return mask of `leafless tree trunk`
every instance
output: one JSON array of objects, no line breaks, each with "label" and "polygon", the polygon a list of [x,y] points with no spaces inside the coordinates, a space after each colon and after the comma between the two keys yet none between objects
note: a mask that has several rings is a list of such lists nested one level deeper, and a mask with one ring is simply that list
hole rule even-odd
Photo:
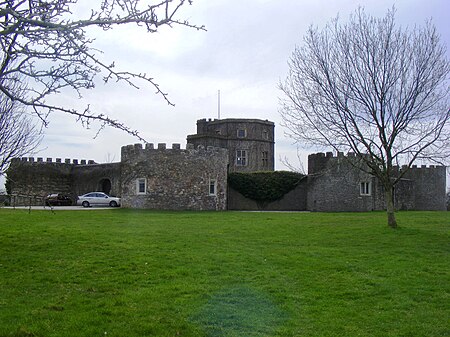
[{"label": "leafless tree trunk", "polygon": [[445,164],[450,156],[450,126],[448,78],[450,67],[445,48],[431,22],[427,22],[424,27],[407,31],[395,25],[395,9],[390,10],[384,18],[377,19],[366,14],[360,7],[350,18],[348,23],[342,23],[336,18],[321,31],[311,26],[304,39],[304,45],[295,49],[289,62],[290,72],[286,80],[279,85],[283,95],[280,113],[290,134],[300,145],[333,148],[337,151],[357,153],[362,162],[359,168],[376,176],[384,186],[389,225],[396,228],[392,190],[406,170],[399,175],[394,174],[394,165],[405,165],[409,167],[419,159]]},{"label": "leafless tree trunk", "polygon": [[393,193],[393,186],[386,186],[385,189],[386,210],[387,211],[388,225],[392,228],[396,228],[398,227],[397,222],[395,217],[395,213]]},{"label": "leafless tree trunk", "polygon": [[[98,27],[106,31],[120,25],[135,25],[149,33],[155,32],[162,26],[180,25],[203,30],[204,26],[196,26],[176,18],[181,7],[186,4],[192,4],[192,0],[94,0],[89,2],[92,9],[86,18],[73,17],[77,7],[81,1],[73,0],[0,0],[0,42],[1,46],[0,61],[0,92],[11,101],[16,101],[31,108],[44,124],[48,124],[48,115],[55,111],[73,115],[86,126],[95,121],[100,123],[100,129],[107,125],[123,130],[143,140],[137,130],[132,130],[121,122],[99,111],[91,112],[88,105],[83,112],[67,106],[51,105],[48,98],[67,88],[71,89],[81,96],[83,91],[94,88],[96,76],[102,75],[104,82],[123,82],[137,88],[139,80],[148,84],[169,104],[173,104],[152,77],[144,73],[134,73],[121,70],[114,64],[105,63],[98,55],[100,51],[93,46],[94,40],[87,35],[87,27]],[[14,82],[19,76],[27,85],[25,95],[19,96],[14,90]]]}]

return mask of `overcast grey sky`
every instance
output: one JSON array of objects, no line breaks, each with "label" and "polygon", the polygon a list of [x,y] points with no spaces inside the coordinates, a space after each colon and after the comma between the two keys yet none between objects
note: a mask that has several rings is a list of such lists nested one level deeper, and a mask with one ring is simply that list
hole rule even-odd
[{"label": "overcast grey sky", "polygon": [[[132,128],[139,130],[144,138],[153,143],[180,143],[185,147],[186,135],[196,133],[196,120],[203,118],[217,118],[217,93],[221,91],[221,118],[251,118],[268,119],[276,123],[276,169],[287,169],[279,162],[279,158],[289,157],[292,162],[296,161],[296,148],[291,140],[285,137],[283,128],[279,125],[278,98],[282,95],[277,88],[277,83],[287,75],[287,61],[296,45],[300,45],[307,28],[312,24],[322,27],[338,14],[344,21],[360,4],[371,15],[384,16],[389,7],[396,6],[398,24],[405,26],[423,25],[426,19],[432,18],[448,47],[450,39],[450,30],[448,19],[450,0],[404,0],[400,1],[372,0],[368,1],[336,0],[194,0],[193,5],[182,8],[177,17],[207,27],[207,33],[180,26],[165,28],[154,34],[147,34],[131,27],[116,29],[108,32],[96,31],[97,39],[95,46],[104,51],[102,58],[106,62],[115,61],[117,68],[146,73],[154,77],[176,106],[170,106],[144,82],[139,91],[122,84],[104,85],[100,83],[95,89],[85,93],[83,101],[75,99],[73,93],[63,93],[56,98],[60,102],[84,107],[88,101],[93,110],[105,113],[124,122]],[[120,146],[138,142],[135,138],[114,129],[105,129],[93,140],[97,128],[86,130],[71,117],[54,114],[37,157],[92,159],[97,162],[120,161]]]}]

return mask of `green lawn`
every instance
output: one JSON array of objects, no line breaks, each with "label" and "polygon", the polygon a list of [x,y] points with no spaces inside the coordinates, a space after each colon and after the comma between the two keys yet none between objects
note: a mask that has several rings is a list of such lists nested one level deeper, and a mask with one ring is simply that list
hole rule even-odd
[{"label": "green lawn", "polygon": [[387,227],[385,213],[252,213],[230,212],[157,212],[120,209],[95,211],[36,211],[0,209],[0,336],[232,336],[450,336],[450,330],[450,212],[403,212],[396,214],[401,229],[393,230]]}]

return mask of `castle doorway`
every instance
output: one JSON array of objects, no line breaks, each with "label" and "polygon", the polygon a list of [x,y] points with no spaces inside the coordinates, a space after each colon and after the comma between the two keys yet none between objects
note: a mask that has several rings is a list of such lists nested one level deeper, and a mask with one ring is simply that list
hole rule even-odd
[{"label": "castle doorway", "polygon": [[110,179],[104,178],[106,179],[101,179],[99,183],[100,191],[105,193],[109,195],[111,191],[111,187],[112,185]]}]

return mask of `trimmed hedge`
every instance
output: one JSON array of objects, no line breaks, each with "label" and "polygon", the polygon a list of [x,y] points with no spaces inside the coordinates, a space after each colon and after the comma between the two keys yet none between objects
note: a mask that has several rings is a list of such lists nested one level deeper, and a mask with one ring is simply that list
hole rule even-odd
[{"label": "trimmed hedge", "polygon": [[239,173],[229,173],[228,180],[230,187],[237,191],[247,198],[260,202],[269,202],[279,200],[287,193],[295,188],[305,176],[305,175],[299,173],[287,171],[273,171],[269,172]]}]

